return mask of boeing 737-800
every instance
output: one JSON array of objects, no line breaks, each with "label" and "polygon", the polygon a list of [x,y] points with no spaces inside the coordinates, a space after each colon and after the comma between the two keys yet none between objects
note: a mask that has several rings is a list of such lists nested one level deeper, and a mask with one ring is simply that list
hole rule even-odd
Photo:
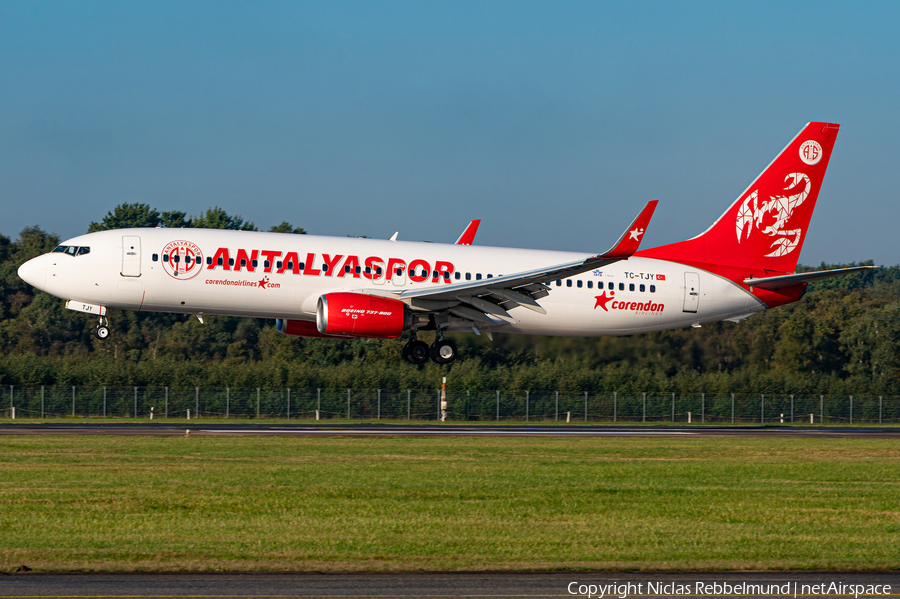
[{"label": "boeing 737-800", "polygon": [[[30,260],[20,267],[19,276],[33,286],[65,300],[68,308],[97,315],[101,321],[94,331],[101,340],[109,336],[106,318],[108,308],[206,315],[224,315],[276,319],[278,331],[288,335],[337,339],[361,337],[388,338],[410,335],[402,355],[412,363],[451,363],[457,356],[456,346],[445,332],[497,332],[574,336],[628,335],[737,319],[800,299],[808,281],[864,268],[798,273],[794,272],[840,125],[814,122],[807,125],[707,231],[689,240],[637,251],[657,203],[651,200],[609,251],[599,254],[471,246],[474,222],[455,245],[384,240],[205,229],[127,229],[96,232],[69,239],[52,252]],[[418,331],[436,330],[436,341],[430,346],[417,338]]]}]

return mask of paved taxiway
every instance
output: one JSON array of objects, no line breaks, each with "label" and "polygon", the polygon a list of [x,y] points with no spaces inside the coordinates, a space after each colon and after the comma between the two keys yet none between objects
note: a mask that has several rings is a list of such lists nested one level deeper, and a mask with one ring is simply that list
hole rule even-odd
[{"label": "paved taxiway", "polygon": [[[799,571],[795,572],[708,572],[668,573],[638,572],[457,573],[323,574],[319,573],[249,574],[14,574],[0,577],[0,597],[34,599],[39,597],[112,599],[117,598],[241,598],[334,597],[357,598],[416,598],[587,597],[578,593],[579,587],[632,584],[627,593],[628,597],[794,597],[814,597],[820,593],[803,593],[804,585],[854,585],[871,586],[884,593],[886,584],[891,587],[886,594],[858,596],[897,596],[900,592],[900,572],[844,573]],[[733,593],[697,592],[697,582],[708,584],[724,584],[777,585],[777,592],[757,593]],[[854,596],[853,592],[821,593],[821,597]],[[689,593],[675,594],[676,584]],[[622,593],[617,593],[609,596],[621,597]]]},{"label": "paved taxiway", "polygon": [[756,426],[696,426],[674,427],[659,426],[561,425],[498,425],[420,424],[410,425],[394,424],[324,425],[208,424],[187,424],[114,423],[93,423],[0,424],[0,435],[106,435],[129,436],[185,436],[189,430],[191,436],[225,436],[248,435],[283,436],[471,436],[601,437],[605,436],[736,437],[841,437],[900,438],[900,427],[878,427]]}]

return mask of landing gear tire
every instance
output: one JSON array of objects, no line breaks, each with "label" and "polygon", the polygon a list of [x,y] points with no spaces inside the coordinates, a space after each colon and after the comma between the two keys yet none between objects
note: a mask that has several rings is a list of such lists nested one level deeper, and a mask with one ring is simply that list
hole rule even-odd
[{"label": "landing gear tire", "polygon": [[438,364],[448,364],[454,361],[457,356],[457,346],[452,340],[446,339],[435,341],[435,343],[430,347],[430,356],[433,361]]},{"label": "landing gear tire", "polygon": [[99,325],[93,329],[93,333],[96,338],[100,340],[105,340],[109,338],[110,334],[109,328],[103,325]]},{"label": "landing gear tire", "polygon": [[418,365],[425,363],[429,357],[429,347],[424,341],[414,340],[405,345],[402,353],[404,358],[411,363]]}]

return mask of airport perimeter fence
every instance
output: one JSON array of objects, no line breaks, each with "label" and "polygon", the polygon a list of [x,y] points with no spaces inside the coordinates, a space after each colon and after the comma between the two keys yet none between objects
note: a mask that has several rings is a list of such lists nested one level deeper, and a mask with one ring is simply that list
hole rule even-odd
[{"label": "airport perimeter fence", "polygon": [[[63,417],[122,418],[200,418],[440,420],[441,416],[441,390],[331,389],[168,387],[45,386],[8,386],[0,388],[0,416],[11,418],[59,418]],[[446,419],[453,421],[488,421],[648,423],[754,423],[839,424],[900,422],[900,396],[864,396],[713,394],[605,394],[498,390],[494,391],[446,391]]]}]

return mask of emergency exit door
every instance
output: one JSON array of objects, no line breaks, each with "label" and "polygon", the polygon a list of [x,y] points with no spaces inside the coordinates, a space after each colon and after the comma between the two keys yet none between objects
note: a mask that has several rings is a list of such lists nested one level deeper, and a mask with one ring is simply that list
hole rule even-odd
[{"label": "emergency exit door", "polygon": [[136,236],[122,236],[123,243],[122,250],[122,264],[120,274],[126,277],[141,277],[141,256],[140,237]]},{"label": "emergency exit door", "polygon": [[685,272],[684,276],[685,280],[684,289],[684,299],[683,312],[694,313],[698,312],[699,302],[699,277],[698,273],[690,272]]}]

